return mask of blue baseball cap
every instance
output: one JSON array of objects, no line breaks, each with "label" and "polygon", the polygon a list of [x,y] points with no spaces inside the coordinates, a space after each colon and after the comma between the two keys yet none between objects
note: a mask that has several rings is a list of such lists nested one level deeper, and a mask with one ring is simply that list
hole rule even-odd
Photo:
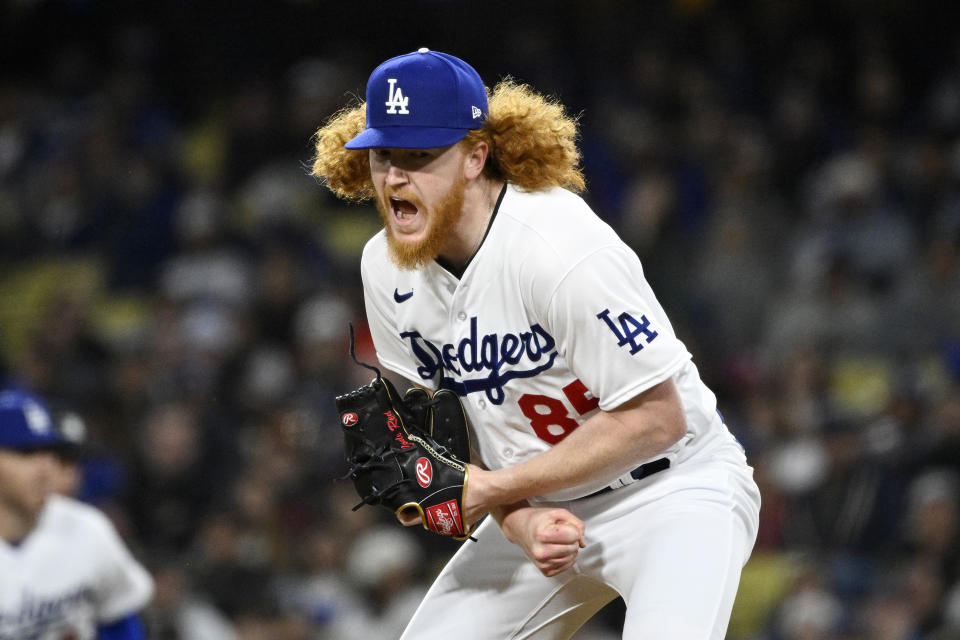
[{"label": "blue baseball cap", "polygon": [[480,128],[488,112],[486,89],[479,75],[469,64],[454,56],[422,48],[415,52],[391,58],[377,67],[368,80],[366,92],[366,129],[344,145],[349,149],[390,148],[430,148],[447,146],[463,140],[469,130]]},{"label": "blue baseball cap", "polygon": [[24,451],[61,448],[67,444],[55,423],[49,411],[40,399],[25,392],[14,390],[2,390],[0,394],[0,449],[9,449]]}]

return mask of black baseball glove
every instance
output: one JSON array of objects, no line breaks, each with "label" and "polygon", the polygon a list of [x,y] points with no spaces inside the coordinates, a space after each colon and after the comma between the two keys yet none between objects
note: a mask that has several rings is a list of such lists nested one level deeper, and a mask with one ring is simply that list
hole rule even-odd
[{"label": "black baseball glove", "polygon": [[402,399],[392,384],[373,367],[362,364],[378,373],[372,382],[335,400],[345,438],[346,458],[350,468],[347,474],[362,500],[354,509],[367,505],[381,505],[391,510],[399,517],[415,509],[425,528],[442,535],[466,540],[470,532],[464,521],[463,504],[467,483],[470,442],[465,414],[456,393],[448,390],[437,391],[431,396],[421,388],[411,388]]}]

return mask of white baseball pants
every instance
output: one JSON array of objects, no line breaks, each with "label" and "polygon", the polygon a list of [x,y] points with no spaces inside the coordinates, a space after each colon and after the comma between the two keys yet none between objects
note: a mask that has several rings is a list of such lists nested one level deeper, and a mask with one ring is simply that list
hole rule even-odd
[{"label": "white baseball pants", "polygon": [[743,567],[751,552],[757,533],[760,495],[742,451],[732,442],[632,484],[595,497],[544,505],[564,507],[585,522],[586,547],[580,550],[575,566],[556,577],[545,578],[519,548],[506,540],[492,517],[482,524],[475,535],[477,542],[467,541],[439,575],[416,612],[401,639],[414,640],[455,637],[464,640],[560,640],[569,638],[585,621],[620,594],[626,603],[624,640],[723,640]]}]

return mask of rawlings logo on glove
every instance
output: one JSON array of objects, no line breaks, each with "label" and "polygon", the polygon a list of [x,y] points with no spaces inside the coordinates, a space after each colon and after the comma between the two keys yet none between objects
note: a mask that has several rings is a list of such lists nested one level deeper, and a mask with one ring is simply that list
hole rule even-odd
[{"label": "rawlings logo on glove", "polygon": [[411,388],[402,399],[392,384],[381,376],[379,369],[356,361],[351,326],[351,355],[358,364],[374,371],[377,375],[370,383],[352,392],[339,396],[335,400],[344,434],[348,474],[361,500],[354,510],[366,505],[381,505],[393,511],[398,517],[412,511],[416,512],[425,528],[441,535],[462,539],[470,536],[463,518],[463,500],[466,490],[470,449],[469,433],[464,412],[458,396],[450,390],[439,390],[430,397],[424,389]]}]

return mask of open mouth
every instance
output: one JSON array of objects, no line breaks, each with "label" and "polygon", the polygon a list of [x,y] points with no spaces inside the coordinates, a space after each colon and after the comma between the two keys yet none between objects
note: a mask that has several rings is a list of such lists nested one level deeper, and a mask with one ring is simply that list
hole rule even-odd
[{"label": "open mouth", "polygon": [[390,208],[393,209],[393,216],[400,224],[408,223],[417,217],[418,208],[408,200],[402,200],[399,198],[390,198]]},{"label": "open mouth", "polygon": [[395,219],[402,224],[412,221],[416,216],[418,212],[418,208],[414,204],[409,201],[391,197],[390,202]]}]

